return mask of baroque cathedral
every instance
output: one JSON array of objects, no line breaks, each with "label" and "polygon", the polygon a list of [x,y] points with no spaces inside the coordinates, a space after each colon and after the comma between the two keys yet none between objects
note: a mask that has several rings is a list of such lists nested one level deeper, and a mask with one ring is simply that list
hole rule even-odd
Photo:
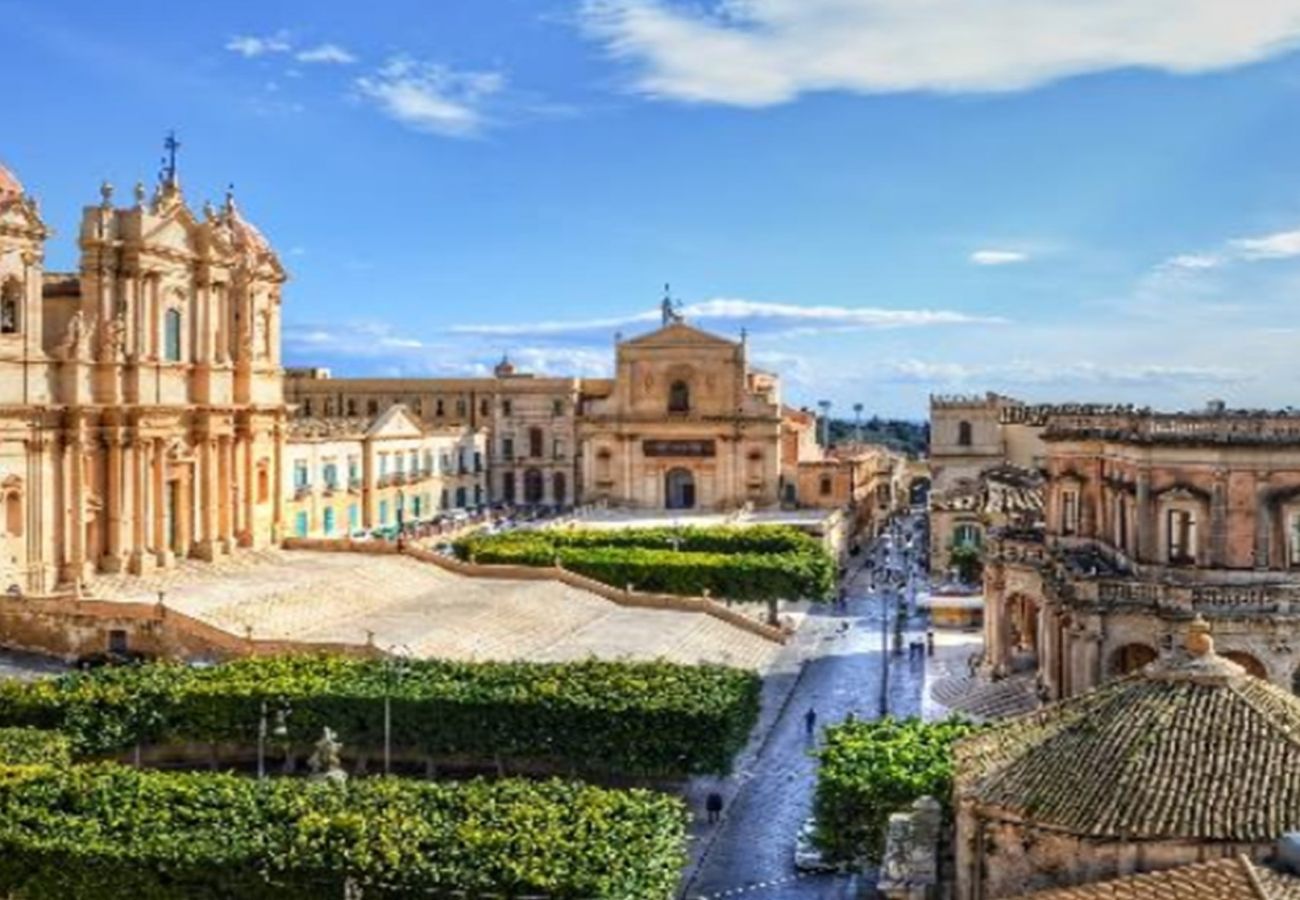
[{"label": "baroque cathedral", "polygon": [[81,264],[75,273],[44,271],[44,251],[51,234],[36,203],[15,176],[0,165],[0,590],[38,595],[77,586],[94,571],[142,573],[186,556],[214,559],[239,546],[262,547],[278,539],[282,506],[280,469],[285,421],[280,350],[281,291],[287,275],[266,239],[243,216],[229,193],[220,209],[207,203],[198,214],[187,205],[177,176],[174,141],[168,140],[170,156],[152,192],[137,183],[130,202],[120,206],[107,182],[100,188],[100,202],[83,209],[78,240]]}]

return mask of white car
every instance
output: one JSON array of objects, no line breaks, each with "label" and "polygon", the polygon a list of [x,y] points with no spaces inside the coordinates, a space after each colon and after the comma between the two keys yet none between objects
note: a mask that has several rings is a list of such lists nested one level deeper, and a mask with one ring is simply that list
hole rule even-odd
[{"label": "white car", "polygon": [[804,872],[829,872],[836,871],[838,867],[826,860],[821,850],[814,842],[815,826],[814,818],[808,818],[802,825],[797,835],[794,852],[794,866],[797,871]]}]

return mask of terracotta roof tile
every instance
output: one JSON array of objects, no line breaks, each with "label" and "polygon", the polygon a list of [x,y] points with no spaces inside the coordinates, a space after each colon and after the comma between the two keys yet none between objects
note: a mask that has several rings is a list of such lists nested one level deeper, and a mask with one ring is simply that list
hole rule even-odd
[{"label": "terracotta roof tile", "polygon": [[1187,839],[1197,841],[1269,842],[1286,832],[1300,830],[1300,700],[1213,654],[1178,664],[1158,663],[1140,673],[1000,725],[960,743],[956,751],[959,790],[995,815],[1002,814],[1077,835],[1121,839]]},{"label": "terracotta roof tile", "polygon": [[1280,874],[1239,856],[1200,863],[1093,884],[1049,890],[1021,896],[1018,900],[1293,900],[1300,895],[1300,879]]}]

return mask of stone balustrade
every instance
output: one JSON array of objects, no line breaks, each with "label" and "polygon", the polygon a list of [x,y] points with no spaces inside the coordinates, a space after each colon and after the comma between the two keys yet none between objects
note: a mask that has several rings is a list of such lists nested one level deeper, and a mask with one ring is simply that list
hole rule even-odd
[{"label": "stone balustrade", "polygon": [[1158,413],[1147,410],[1121,411],[1089,411],[1069,412],[1058,409],[1043,417],[1046,427],[1043,436],[1045,440],[1085,438],[1122,440],[1130,443],[1153,444],[1159,443],[1236,444],[1300,444],[1300,412],[1230,411],[1219,413]]},{"label": "stone balustrade", "polygon": [[1102,606],[1123,606],[1128,605],[1194,614],[1215,615],[1235,612],[1300,614],[1300,585],[1267,584],[1215,585],[1180,585],[1129,579],[1074,579],[1069,582],[1074,602]]}]

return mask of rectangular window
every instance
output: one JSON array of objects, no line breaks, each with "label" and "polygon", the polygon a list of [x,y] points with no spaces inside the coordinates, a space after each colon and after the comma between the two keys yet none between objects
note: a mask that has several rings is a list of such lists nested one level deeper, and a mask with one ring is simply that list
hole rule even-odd
[{"label": "rectangular window", "polygon": [[296,536],[303,538],[307,537],[309,532],[309,514],[305,511],[301,511],[296,514],[295,521],[295,530]]},{"label": "rectangular window", "polygon": [[359,485],[361,477],[359,457],[354,456],[348,456],[348,476],[350,485]]},{"label": "rectangular window", "polygon": [[552,405],[552,412],[553,416],[563,416],[563,401],[559,399],[554,399]]},{"label": "rectangular window", "polygon": [[503,399],[501,402],[502,415],[507,417],[512,415],[512,401],[509,399]]},{"label": "rectangular window", "polygon": [[1289,563],[1291,567],[1300,567],[1300,513],[1292,513],[1289,520],[1288,527]]},{"label": "rectangular window", "polygon": [[435,405],[435,417],[443,417],[445,414],[445,404],[443,398],[437,398]]},{"label": "rectangular window", "polygon": [[325,464],[323,470],[323,478],[327,488],[334,489],[338,487],[338,477],[337,464],[331,462]]},{"label": "rectangular window", "polygon": [[323,531],[326,536],[332,536],[334,531],[335,519],[335,513],[333,508],[326,507],[323,513]]},{"label": "rectangular window", "polygon": [[456,401],[456,415],[460,418],[464,418],[466,415],[466,411],[467,407],[466,402],[463,398]]},{"label": "rectangular window", "polygon": [[387,500],[384,500],[379,502],[379,525],[384,526],[388,525],[389,511],[389,504]]},{"label": "rectangular window", "polygon": [[411,450],[409,453],[409,470],[412,474],[416,474],[419,470],[419,451],[415,450]]},{"label": "rectangular window", "polygon": [[514,442],[512,437],[504,437],[502,440],[502,457],[508,460],[513,459],[514,455]]},{"label": "rectangular window", "polygon": [[388,468],[388,453],[381,453],[378,458],[379,460],[379,477],[382,479],[387,476]]},{"label": "rectangular window", "polygon": [[348,523],[350,532],[354,532],[358,530],[360,526],[359,507],[355,503],[348,506]]},{"label": "rectangular window", "polygon": [[176,309],[168,309],[165,315],[165,361],[178,362],[182,360],[182,313]]},{"label": "rectangular window", "polygon": [[404,471],[404,465],[405,457],[401,452],[393,453],[396,474],[401,475]]},{"label": "rectangular window", "polygon": [[309,468],[306,461],[296,461],[294,469],[294,485],[296,490],[300,490],[306,488],[309,484]]}]

